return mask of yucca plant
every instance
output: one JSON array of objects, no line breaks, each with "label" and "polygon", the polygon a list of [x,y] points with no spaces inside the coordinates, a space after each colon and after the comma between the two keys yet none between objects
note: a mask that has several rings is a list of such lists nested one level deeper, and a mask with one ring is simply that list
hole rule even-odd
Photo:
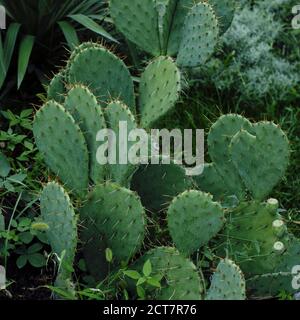
[{"label": "yucca plant", "polygon": [[3,85],[7,75],[14,51],[18,48],[17,84],[19,89],[25,76],[33,49],[35,45],[39,45],[43,47],[49,46],[49,37],[57,39],[56,28],[63,34],[70,49],[79,44],[78,34],[78,30],[80,26],[92,31],[112,41],[117,41],[99,24],[105,17],[105,0],[0,0],[0,5],[4,6],[9,19],[11,22],[5,32],[0,33],[0,90]]}]

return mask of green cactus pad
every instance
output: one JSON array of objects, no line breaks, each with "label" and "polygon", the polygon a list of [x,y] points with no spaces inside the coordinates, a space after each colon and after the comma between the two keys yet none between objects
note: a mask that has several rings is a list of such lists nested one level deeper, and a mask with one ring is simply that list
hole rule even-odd
[{"label": "green cactus pad", "polygon": [[202,300],[204,287],[194,264],[179,253],[175,248],[163,247],[158,247],[148,252],[135,263],[134,268],[136,270],[142,269],[142,267],[146,261],[150,260],[152,267],[152,274],[155,275],[159,274],[163,277],[162,284],[162,288],[157,292],[156,299],[161,300]]},{"label": "green cactus pad", "polygon": [[277,225],[274,221],[282,220],[277,211],[277,206],[271,204],[273,200],[268,203],[250,202],[242,203],[235,209],[228,212],[227,221],[225,228],[220,237],[223,244],[223,253],[219,252],[221,256],[226,255],[240,265],[247,278],[268,273],[273,273],[278,268],[278,259],[273,258],[277,255],[281,256],[274,244],[282,242],[285,247],[286,238],[288,235],[286,226],[283,223],[281,232],[279,234]]},{"label": "green cactus pad", "polygon": [[60,105],[55,102],[48,102],[37,112],[33,126],[33,131],[36,143],[45,160],[46,163],[54,173],[58,175],[64,184],[75,193],[80,196],[84,196],[88,187],[88,168],[89,164],[87,146],[83,135],[79,127],[75,122],[71,115]]},{"label": "green cactus pad", "polygon": [[216,199],[220,199],[224,200],[223,197],[227,192],[227,188],[226,184],[221,176],[218,172],[215,164],[213,163],[208,163],[210,164],[205,164],[203,173],[201,175],[193,177],[193,179],[201,190],[205,190],[207,192],[211,193]]},{"label": "green cactus pad", "polygon": [[170,35],[170,29],[172,25],[173,20],[175,11],[177,4],[178,0],[153,0],[158,14],[158,30],[159,30],[161,54],[165,55],[167,52],[168,43]]},{"label": "green cactus pad", "polygon": [[168,210],[168,225],[171,236],[178,250],[183,253],[189,255],[193,253],[201,247],[207,244],[222,228],[225,221],[223,210],[219,203],[212,201],[212,196],[198,191],[192,190],[190,191],[186,191],[173,200]]},{"label": "green cactus pad", "polygon": [[219,31],[218,22],[213,10],[209,4],[201,2],[193,6],[186,17],[183,29],[182,38],[177,59],[177,64],[182,67],[197,67],[205,63],[210,57],[214,53],[218,40]]},{"label": "green cactus pad", "polygon": [[78,53],[70,63],[68,71],[68,82],[71,84],[75,84],[80,83],[89,87],[89,88],[101,103],[109,102],[112,99],[119,99],[130,107],[133,113],[135,110],[135,98],[132,78],[124,62],[112,53],[106,49],[99,46],[92,48],[92,47],[84,49]]},{"label": "green cactus pad", "polygon": [[63,251],[65,251],[64,259],[72,265],[74,260],[77,243],[77,219],[70,199],[68,195],[60,185],[54,182],[49,182],[43,189],[40,200],[41,212],[41,217],[44,223],[46,223],[49,227],[46,231],[47,237],[54,253],[61,257]]},{"label": "green cactus pad", "polygon": [[[209,154],[213,162],[210,167],[206,167],[203,174],[196,179],[198,184],[201,189],[207,192],[211,192],[217,199],[222,199],[220,192],[224,192],[223,196],[231,196],[235,195],[238,199],[243,199],[245,192],[245,188],[239,175],[232,161],[229,148],[232,138],[242,129],[251,130],[252,125],[248,120],[241,116],[233,114],[229,114],[220,117],[215,124],[211,127],[208,137],[208,142]],[[227,187],[224,189],[224,185]]]},{"label": "green cactus pad", "polygon": [[81,85],[75,85],[68,93],[66,97],[64,106],[68,112],[69,111],[79,126],[85,137],[87,144],[89,152],[90,165],[90,177],[95,184],[103,182],[105,177],[105,167],[98,164],[96,157],[97,150],[100,144],[100,143],[96,141],[96,137],[99,130],[106,128],[104,116],[99,105],[98,105],[96,97],[85,87]]},{"label": "green cactus pad", "polygon": [[264,122],[253,125],[253,135],[245,131],[240,132],[232,139],[231,150],[233,162],[237,170],[242,178],[245,185],[255,199],[262,200],[267,196],[283,177],[288,166],[290,152],[288,139],[281,129],[272,123],[267,122]]},{"label": "green cactus pad", "polygon": [[236,8],[236,0],[208,0],[209,4],[211,4],[219,20],[220,31],[222,35],[223,34],[227,31],[231,24],[234,17],[235,12]]},{"label": "green cactus pad", "polygon": [[[181,41],[182,41],[183,33],[183,28],[185,21],[186,17],[191,9],[194,5],[195,4],[195,0],[176,0],[177,4],[176,5],[176,9],[173,14],[173,19],[170,32],[169,35],[168,48],[168,52],[167,52],[169,56],[176,56],[178,53]],[[201,0],[197,0],[198,3]]]},{"label": "green cactus pad", "polygon": [[137,45],[144,50],[153,55],[157,56],[161,53],[159,32],[158,27],[158,13],[155,6],[155,2],[152,0],[143,0],[143,3],[139,0],[110,0],[110,13],[116,26],[129,40]]},{"label": "green cactus pad", "polygon": [[127,262],[140,248],[144,239],[145,229],[145,214],[139,198],[136,194],[131,191],[113,184],[109,183],[102,185],[98,185],[89,196],[84,206],[80,211],[80,215],[83,225],[81,234],[83,243],[83,249],[87,264],[90,271],[95,277],[100,279],[106,276],[103,266],[105,259],[105,249],[109,248],[113,251],[114,263]]},{"label": "green cactus pad", "polygon": [[[107,121],[108,128],[113,130],[116,135],[117,148],[116,149],[116,156],[117,164],[113,164],[109,165],[109,179],[123,186],[128,186],[130,179],[132,175],[136,169],[136,167],[128,162],[128,158],[123,160],[128,163],[121,164],[119,157],[120,145],[123,148],[127,146],[126,150],[129,151],[133,144],[128,142],[128,137],[120,137],[120,132],[119,127],[120,121],[125,122],[127,127],[128,133],[132,130],[137,128],[137,124],[134,117],[130,111],[127,106],[118,101],[116,101],[109,104],[105,110],[105,114]],[[125,140],[122,142],[120,138]]]},{"label": "green cactus pad", "polygon": [[142,75],[140,85],[140,103],[141,123],[142,127],[150,128],[151,126],[170,111],[174,109],[181,90],[181,77],[180,72],[170,57],[159,57],[150,63]]},{"label": "green cactus pad", "polygon": [[47,89],[47,99],[50,100],[48,101],[53,100],[59,103],[63,103],[65,98],[66,89],[65,88],[65,70],[62,70],[54,76],[49,85]]},{"label": "green cactus pad", "polygon": [[77,244],[77,219],[70,199],[68,195],[61,186],[56,183],[52,182],[46,185],[43,190],[40,201],[41,211],[41,217],[48,226],[46,233],[48,239],[53,252],[61,259],[56,285],[60,287],[69,287],[66,283],[72,278],[72,270]]},{"label": "green cactus pad", "polygon": [[171,162],[169,165],[161,164],[157,165],[153,164],[146,165],[142,165],[134,175],[132,180],[131,187],[134,190],[140,195],[143,204],[150,212],[158,212],[166,208],[174,197],[186,190],[193,187],[193,183],[190,177],[186,176],[185,171],[182,167]]},{"label": "green cactus pad", "polygon": [[220,262],[215,273],[212,278],[211,285],[207,293],[206,300],[246,300],[246,286],[244,277],[239,267],[230,260],[226,259]]},{"label": "green cactus pad", "polygon": [[300,241],[292,236],[290,236],[289,240],[285,242],[286,247],[284,253],[280,256],[276,258],[278,264],[273,273],[260,275],[254,277],[247,280],[247,288],[249,289],[249,293],[251,297],[273,297],[277,295],[284,290],[286,292],[292,294],[296,292],[299,285],[299,268],[296,266],[299,266],[300,246]]}]

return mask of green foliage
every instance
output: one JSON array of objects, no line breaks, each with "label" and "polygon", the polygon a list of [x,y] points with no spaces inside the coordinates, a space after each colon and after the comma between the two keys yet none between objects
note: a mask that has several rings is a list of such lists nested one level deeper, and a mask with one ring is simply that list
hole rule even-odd
[{"label": "green foliage", "polygon": [[15,253],[19,254],[19,256],[17,260],[16,259],[16,263],[19,269],[21,269],[25,267],[27,263],[36,268],[40,268],[46,265],[46,260],[45,256],[39,251],[43,248],[43,244],[37,243],[27,248],[23,246],[15,250]]},{"label": "green foliage", "polygon": [[210,288],[207,293],[206,300],[246,300],[246,285],[244,277],[239,267],[230,260],[226,259],[220,262],[217,267],[216,271],[213,275]]},{"label": "green foliage", "polygon": [[0,36],[0,65],[4,67],[0,71],[0,89],[3,85],[11,63],[13,52],[18,50],[18,56],[17,85],[19,89],[22,83],[35,48],[48,47],[49,51],[53,50],[56,44],[49,41],[52,37],[53,33],[59,31],[64,35],[70,49],[79,44],[79,39],[77,34],[81,26],[109,40],[116,42],[116,40],[95,21],[105,19],[105,12],[104,1],[90,0],[66,0],[62,1],[50,0],[29,0],[29,4],[27,0],[1,0],[0,5],[4,6],[8,15],[12,22],[8,27],[4,40]]},{"label": "green foliage", "polygon": [[135,263],[133,268],[138,270],[139,266],[143,266],[146,262],[150,260],[152,267],[152,273],[161,275],[161,288],[156,293],[156,299],[161,300],[201,300],[204,291],[203,284],[194,264],[190,260],[179,254],[179,253],[175,248],[163,247],[158,247],[148,252]]},{"label": "green foliage", "polygon": [[237,11],[231,27],[222,39],[223,45],[223,53],[210,60],[206,66],[202,70],[201,75],[206,83],[210,83],[218,90],[229,93],[234,96],[235,102],[255,107],[262,106],[266,103],[272,102],[275,103],[291,101],[295,97],[297,88],[299,87],[299,76],[297,71],[299,64],[299,51],[297,47],[291,52],[285,48],[294,48],[299,41],[296,30],[291,30],[291,9],[294,4],[285,4],[283,8],[291,8],[287,11],[282,10],[283,5],[281,1],[254,1],[258,4],[252,5],[252,1],[248,1]]},{"label": "green foliage", "polygon": [[138,271],[132,270],[126,270],[124,271],[124,275],[130,279],[134,280],[136,283],[136,289],[137,295],[139,299],[143,300],[147,299],[148,300],[150,299],[154,289],[159,289],[161,288],[161,284],[162,276],[159,274],[155,275],[152,271],[152,264],[150,260],[147,260],[144,265],[142,270],[142,274],[141,275]]}]

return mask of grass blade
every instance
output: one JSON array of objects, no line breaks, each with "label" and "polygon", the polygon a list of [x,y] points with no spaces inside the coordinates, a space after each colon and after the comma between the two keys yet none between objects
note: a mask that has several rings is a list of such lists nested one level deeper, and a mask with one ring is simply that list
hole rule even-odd
[{"label": "grass blade", "polygon": [[110,40],[117,43],[119,42],[113,37],[101,26],[93,20],[90,18],[84,15],[80,14],[75,14],[77,15],[73,15],[67,16],[72,19],[78,23],[82,25],[88,29]]},{"label": "grass blade", "polygon": [[33,47],[35,41],[35,37],[30,35],[26,35],[22,40],[20,45],[18,63],[18,89],[19,89],[21,85],[25,75],[28,65],[30,57]]},{"label": "grass blade", "polygon": [[79,45],[79,40],[75,29],[71,24],[66,21],[59,21],[58,24],[64,35],[68,44],[69,48],[72,50],[77,46]]}]

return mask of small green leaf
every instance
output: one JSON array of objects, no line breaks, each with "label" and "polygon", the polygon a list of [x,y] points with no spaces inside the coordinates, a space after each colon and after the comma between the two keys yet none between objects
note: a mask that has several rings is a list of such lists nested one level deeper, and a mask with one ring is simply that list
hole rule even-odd
[{"label": "small green leaf", "polygon": [[144,265],[143,268],[143,274],[147,277],[149,277],[151,275],[152,271],[152,265],[150,260],[147,260]]},{"label": "small green leaf", "polygon": [[140,299],[145,299],[145,295],[146,297],[145,291],[142,287],[138,286],[137,289],[137,293]]},{"label": "small green leaf", "polygon": [[153,278],[149,278],[147,281],[147,285],[148,284],[152,286],[157,288],[161,288],[161,284],[160,283],[157,279]]},{"label": "small green leaf", "polygon": [[19,222],[18,227],[29,227],[31,224],[31,219],[27,218],[21,218]]},{"label": "small green leaf", "polygon": [[27,264],[27,255],[22,255],[20,256],[19,256],[16,262],[18,268],[21,269]]},{"label": "small green leaf", "polygon": [[36,243],[34,244],[28,248],[28,254],[33,254],[39,252],[43,247],[44,246],[40,243]]},{"label": "small green leaf", "polygon": [[138,281],[136,285],[139,286],[140,286],[146,282],[148,280],[144,277],[141,277]]},{"label": "small green leaf", "polygon": [[30,263],[33,267],[40,268],[46,265],[46,260],[44,256],[42,254],[38,253],[34,253],[34,254],[28,256],[28,259]]},{"label": "small green leaf", "polygon": [[128,277],[134,280],[137,280],[141,278],[141,276],[137,271],[131,270],[126,270],[128,271],[124,271],[124,274]]},{"label": "small green leaf", "polygon": [[110,263],[112,262],[113,258],[113,253],[111,249],[109,248],[108,247],[105,251],[106,261]]},{"label": "small green leaf", "polygon": [[11,167],[8,160],[0,150],[0,176],[4,178],[8,176],[9,172],[11,171]]},{"label": "small green leaf", "polygon": [[24,243],[25,244],[29,244],[33,239],[33,235],[29,232],[23,232],[19,234],[19,237],[20,241]]},{"label": "small green leaf", "polygon": [[20,115],[21,118],[27,118],[32,115],[33,111],[33,109],[26,109],[22,111]]},{"label": "small green leaf", "polygon": [[87,270],[86,263],[84,259],[80,259],[78,263],[78,266],[81,271],[86,272]]}]

